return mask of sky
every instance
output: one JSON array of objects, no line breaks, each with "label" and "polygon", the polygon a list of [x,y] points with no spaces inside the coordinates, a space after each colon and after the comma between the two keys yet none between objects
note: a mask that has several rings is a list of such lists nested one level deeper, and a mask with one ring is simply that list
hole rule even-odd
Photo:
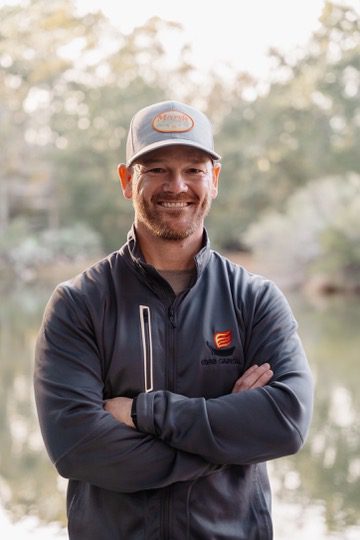
[{"label": "sky", "polygon": [[[81,15],[91,11],[102,11],[119,31],[125,34],[129,33],[137,26],[142,26],[150,17],[157,16],[164,20],[179,22],[184,29],[181,36],[176,32],[168,32],[161,37],[170,62],[176,62],[180,39],[190,44],[192,52],[191,60],[198,72],[206,74],[211,69],[221,76],[244,70],[260,80],[267,80],[271,65],[268,53],[270,47],[274,47],[285,53],[294,54],[306,45],[311,35],[319,25],[319,19],[326,0],[220,0],[213,2],[206,0],[130,0],[124,2],[113,0],[72,0]],[[357,7],[360,16],[360,0],[331,0],[338,4],[345,4]],[[0,0],[0,6],[6,4],[26,4],[28,0]]]},{"label": "sky", "polygon": [[[182,24],[186,40],[190,43],[193,53],[192,60],[199,71],[206,71],[215,66],[221,71],[221,66],[228,65],[242,71],[246,71],[258,78],[266,78],[270,65],[267,53],[269,47],[276,47],[283,51],[292,51],[296,48],[304,46],[317,26],[325,0],[221,0],[216,2],[189,0],[174,1],[166,0],[131,0],[125,3],[112,0],[75,0],[76,4],[81,13],[101,9],[117,28],[125,33],[129,33],[134,27],[142,25],[151,17],[156,15],[165,20],[175,21]],[[179,38],[177,33],[165,37],[165,47],[169,54],[176,48],[176,42]]]}]

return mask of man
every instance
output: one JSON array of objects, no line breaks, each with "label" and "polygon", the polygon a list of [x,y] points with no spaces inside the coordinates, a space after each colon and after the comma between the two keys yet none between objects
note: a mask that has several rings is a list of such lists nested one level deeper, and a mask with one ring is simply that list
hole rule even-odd
[{"label": "man", "polygon": [[177,102],[162,102],[140,110],[133,118],[128,135],[126,164],[118,166],[123,194],[134,203],[135,219],[126,244],[119,250],[56,289],[48,305],[37,344],[35,379],[36,398],[40,422],[47,449],[60,474],[70,479],[67,500],[69,537],[73,540],[185,540],[271,540],[270,491],[265,462],[298,451],[306,437],[312,410],[312,382],[307,362],[296,331],[296,324],[285,298],[271,282],[246,271],[211,250],[203,222],[217,193],[220,170],[219,156],[214,150],[211,126],[207,118],[196,109]]}]

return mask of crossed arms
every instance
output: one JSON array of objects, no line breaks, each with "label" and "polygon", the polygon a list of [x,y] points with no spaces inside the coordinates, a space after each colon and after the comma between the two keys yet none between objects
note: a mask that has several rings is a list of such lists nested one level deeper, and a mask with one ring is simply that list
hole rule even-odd
[{"label": "crossed arms", "polygon": [[[97,345],[90,325],[88,311],[77,293],[66,285],[58,288],[48,306],[36,347],[35,395],[41,429],[49,455],[61,475],[120,492],[131,492],[162,487],[180,481],[185,481],[212,474],[224,465],[243,464],[262,461],[295,452],[302,444],[311,418],[312,385],[310,373],[295,327],[284,314],[284,305],[278,302],[253,326],[247,352],[249,369],[234,384],[232,393],[215,399],[189,398],[165,391],[158,391],[139,395],[137,405],[139,429],[135,430],[129,417],[131,401],[126,398],[116,398],[103,402],[103,376]],[[262,364],[256,359],[267,359],[270,364]],[[265,321],[271,319],[269,329]]]},{"label": "crossed arms", "polygon": [[[258,365],[254,365],[247,369],[244,374],[237,379],[232,389],[232,393],[236,393],[265,386],[271,379],[273,374],[270,364],[266,363],[259,366]],[[104,409],[112,414],[115,419],[131,428],[135,428],[131,415],[132,399],[125,397],[116,397],[111,399],[106,400],[104,404]]]}]

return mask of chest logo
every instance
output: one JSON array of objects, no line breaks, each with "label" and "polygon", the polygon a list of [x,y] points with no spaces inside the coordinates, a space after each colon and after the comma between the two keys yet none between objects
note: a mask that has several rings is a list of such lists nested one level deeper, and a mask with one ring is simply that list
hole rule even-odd
[{"label": "chest logo", "polygon": [[214,341],[216,349],[223,349],[227,348],[231,345],[232,341],[232,334],[231,330],[226,330],[228,331],[216,332],[214,335]]},{"label": "chest logo", "polygon": [[213,344],[206,342],[213,355],[222,356],[227,356],[232,354],[235,348],[232,344],[233,338],[231,329],[223,331],[215,332],[213,336]]}]

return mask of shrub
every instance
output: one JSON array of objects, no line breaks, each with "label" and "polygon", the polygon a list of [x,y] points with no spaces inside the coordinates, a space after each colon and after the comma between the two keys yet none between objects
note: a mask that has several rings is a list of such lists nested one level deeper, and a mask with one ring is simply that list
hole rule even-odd
[{"label": "shrub", "polygon": [[258,257],[265,263],[269,272],[276,274],[281,282],[290,285],[301,285],[315,276],[320,276],[324,279],[341,287],[360,287],[360,175],[349,174],[345,176],[326,178],[310,182],[307,186],[299,190],[289,199],[284,213],[272,212],[265,215],[249,228],[246,234],[246,240],[253,248]]},{"label": "shrub", "polygon": [[41,266],[55,263],[59,261],[79,261],[93,258],[98,256],[102,252],[100,235],[87,225],[79,223],[67,228],[62,228],[54,230],[46,230],[39,233],[30,233],[26,227],[26,223],[22,221],[18,221],[11,224],[1,239],[0,244],[0,258],[3,262],[14,269],[20,277],[25,269],[35,269]]}]

